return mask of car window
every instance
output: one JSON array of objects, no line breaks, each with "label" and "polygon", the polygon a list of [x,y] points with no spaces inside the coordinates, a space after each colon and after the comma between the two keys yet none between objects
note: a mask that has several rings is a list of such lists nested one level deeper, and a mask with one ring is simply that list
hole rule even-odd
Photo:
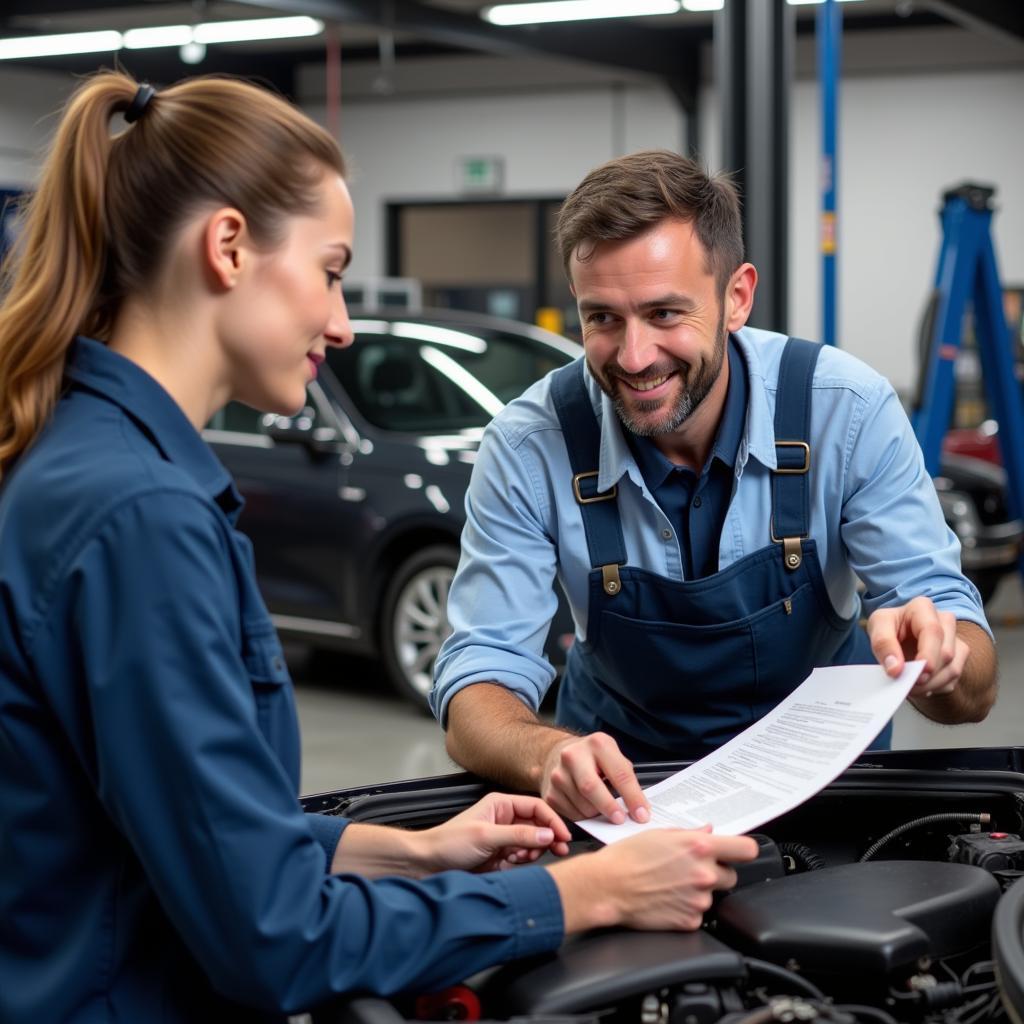
[{"label": "car window", "polygon": [[304,426],[317,426],[322,418],[317,411],[312,396],[307,395],[307,405],[293,417],[284,417],[263,413],[237,402],[232,402],[217,412],[207,425],[206,430],[238,434],[266,435],[268,426],[275,421],[293,420],[297,423],[302,422]]},{"label": "car window", "polygon": [[566,352],[527,337],[492,331],[460,331],[433,325],[397,324],[391,329],[417,335],[413,338],[379,330],[369,334],[357,330],[355,344],[345,349],[328,349],[328,363],[363,418],[381,429],[400,431],[447,431],[484,426],[502,407],[551,370],[572,361],[568,343]]},{"label": "car window", "polygon": [[256,410],[237,402],[231,402],[216,413],[208,424],[207,429],[238,433],[263,434],[261,423],[262,414]]}]

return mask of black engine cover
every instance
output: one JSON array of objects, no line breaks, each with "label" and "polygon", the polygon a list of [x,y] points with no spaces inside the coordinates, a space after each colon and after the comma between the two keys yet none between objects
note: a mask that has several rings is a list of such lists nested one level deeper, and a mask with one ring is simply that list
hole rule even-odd
[{"label": "black engine cover", "polygon": [[880,977],[912,970],[921,956],[936,958],[971,948],[987,940],[993,912],[1001,893],[999,883],[982,868],[961,864],[893,860],[844,865],[801,874],[738,890],[722,900],[717,909],[717,936],[735,949],[783,965],[794,959],[804,973],[848,977]]}]

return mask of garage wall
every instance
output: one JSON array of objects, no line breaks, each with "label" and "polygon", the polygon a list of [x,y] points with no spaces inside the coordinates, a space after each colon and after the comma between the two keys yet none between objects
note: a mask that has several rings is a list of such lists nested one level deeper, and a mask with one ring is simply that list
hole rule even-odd
[{"label": "garage wall", "polygon": [[53,115],[62,105],[72,87],[72,82],[67,76],[15,68],[10,66],[0,68],[0,188],[18,188],[31,184],[37,171],[40,153],[55,122]]},{"label": "garage wall", "polygon": [[[879,75],[849,78],[843,82],[840,145],[841,231],[839,333],[842,346],[872,364],[903,390],[914,382],[917,323],[931,285],[940,238],[936,213],[941,189],[969,178],[997,184],[1000,209],[995,221],[995,237],[1003,280],[1024,283],[1024,136],[1019,127],[1024,94],[1024,71],[1001,70]],[[632,85],[508,96],[489,94],[475,98],[434,96],[427,100],[349,101],[343,108],[342,138],[355,167],[353,190],[357,210],[355,275],[373,275],[385,272],[383,209],[389,200],[457,197],[456,162],[461,155],[500,155],[506,160],[506,196],[553,196],[571,189],[590,168],[616,155],[651,146],[681,147],[686,119],[665,90]],[[818,93],[815,81],[801,78],[794,85],[791,130],[791,196],[790,331],[807,337],[820,338],[820,266],[818,252]],[[702,149],[714,167],[719,158],[716,94],[707,88],[702,99]]]},{"label": "garage wall", "polygon": [[[540,92],[494,93],[472,96],[393,97],[387,100],[343,101],[341,138],[352,167],[351,187],[357,213],[353,276],[372,276],[385,273],[385,209],[388,202],[459,197],[458,169],[460,157],[497,156],[504,160],[504,198],[547,198],[567,194],[589,169],[619,154],[656,146],[681,149],[685,128],[684,115],[667,91],[654,87],[621,84]],[[310,112],[323,119],[323,106],[309,106]]]},{"label": "garage wall", "polygon": [[[839,343],[886,374],[898,388],[909,388],[916,376],[916,340],[920,315],[933,283],[941,236],[937,212],[942,191],[967,179],[996,185],[998,209],[993,221],[993,235],[1003,283],[1024,283],[1024,71],[960,72],[848,79],[842,86],[840,129],[840,188]],[[818,253],[818,96],[815,84],[801,81],[795,88],[791,156],[790,330],[805,337],[820,338],[820,259]]]},{"label": "garage wall", "polygon": [[[917,321],[931,283],[940,239],[936,211],[941,189],[968,177],[993,182],[999,187],[995,237],[1004,281],[1024,283],[1024,135],[1020,128],[1024,89],[1024,69],[1004,69],[850,75],[843,81],[841,122],[841,194],[840,335],[843,346],[871,363],[903,389],[913,383]],[[357,208],[355,276],[379,276],[385,269],[384,211],[387,201],[459,197],[456,169],[460,156],[502,156],[505,164],[505,197],[555,196],[571,189],[588,169],[615,155],[650,146],[682,147],[686,122],[673,97],[657,86],[630,82],[554,83],[545,89],[516,87],[513,64],[502,62],[506,78],[485,90],[354,98],[349,90],[342,110],[342,138],[354,168],[352,188]],[[790,330],[808,337],[820,336],[817,206],[818,130],[817,87],[804,77],[794,85],[791,151],[792,205]],[[64,76],[0,67],[0,188],[29,184],[51,120],[71,84]],[[701,125],[704,152],[717,159],[718,131],[714,89],[706,90]],[[323,103],[310,103],[311,114],[323,118]]]}]

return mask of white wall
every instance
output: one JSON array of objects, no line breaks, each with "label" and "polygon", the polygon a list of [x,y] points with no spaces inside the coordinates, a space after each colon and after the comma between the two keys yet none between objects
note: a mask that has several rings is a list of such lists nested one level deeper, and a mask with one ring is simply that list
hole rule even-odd
[{"label": "white wall", "polygon": [[[632,84],[560,88],[556,91],[449,97],[433,95],[423,99],[396,97],[386,100],[356,100],[342,104],[341,139],[352,168],[351,188],[356,209],[355,255],[351,273],[355,277],[385,273],[385,206],[390,201],[459,197],[457,169],[461,156],[500,156],[506,169],[502,197],[558,197],[569,192],[591,168],[613,157],[647,147],[681,148],[686,119],[672,97],[663,89]],[[309,107],[311,114],[323,119],[323,107]]]},{"label": "white wall", "polygon": [[8,67],[0,68],[0,188],[18,188],[31,184],[35,176],[45,143],[55,123],[55,113],[63,104],[73,84],[69,76]]},{"label": "white wall", "polygon": [[[936,214],[941,189],[967,178],[995,183],[999,191],[994,233],[1003,280],[1010,283],[1024,280],[1024,62],[987,70],[865,72],[856,68],[842,83],[840,127],[840,342],[906,389],[914,381],[917,322],[931,285],[940,238]],[[384,98],[348,86],[343,94],[342,141],[354,168],[352,187],[357,208],[355,276],[378,276],[385,271],[384,208],[388,201],[457,197],[456,162],[461,156],[496,155],[504,158],[506,197],[553,197],[569,191],[589,169],[614,156],[650,146],[682,147],[686,121],[671,94],[657,86],[635,81],[609,82],[607,72],[534,65],[527,77],[515,62],[490,63],[502,71],[480,87],[413,67],[422,77]],[[817,87],[812,79],[802,78],[794,85],[791,127],[791,332],[814,338],[821,334],[817,212],[818,136]],[[71,84],[67,77],[10,68],[0,69],[0,186],[28,184],[48,129]],[[714,90],[707,89],[702,112],[703,149],[713,167],[718,161],[718,129]],[[323,117],[323,102],[307,104],[313,116]],[[486,80],[468,61],[464,73]]]},{"label": "white wall", "polygon": [[[920,314],[933,283],[941,236],[937,214],[942,190],[968,180],[996,185],[998,210],[993,220],[993,235],[1003,283],[1024,283],[1024,69],[987,72],[958,72],[847,79],[842,85],[839,151],[839,292],[838,337],[841,345],[885,373],[897,388],[910,388],[916,376],[916,341]],[[821,336],[820,259],[818,252],[818,91],[813,82],[797,82],[792,111],[791,182],[790,332],[814,339]]]}]

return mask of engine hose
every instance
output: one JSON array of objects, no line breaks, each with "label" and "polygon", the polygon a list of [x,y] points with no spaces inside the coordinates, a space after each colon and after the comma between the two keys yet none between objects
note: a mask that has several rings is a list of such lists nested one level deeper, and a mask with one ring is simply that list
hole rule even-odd
[{"label": "engine hose", "polygon": [[803,994],[825,1002],[827,998],[824,993],[809,981],[793,971],[770,962],[750,957],[744,957],[743,962],[750,973],[767,975],[783,983],[800,989]]},{"label": "engine hose", "polygon": [[962,813],[940,813],[930,815],[909,821],[888,832],[874,843],[868,849],[860,858],[860,862],[868,861],[884,846],[894,839],[913,829],[930,824],[946,823],[969,824],[988,824],[992,817],[987,813],[974,814]]},{"label": "engine hose", "polygon": [[783,842],[778,844],[778,849],[783,858],[788,858],[792,860],[796,870],[807,871],[820,870],[826,866],[824,859],[807,846],[798,842]]}]

